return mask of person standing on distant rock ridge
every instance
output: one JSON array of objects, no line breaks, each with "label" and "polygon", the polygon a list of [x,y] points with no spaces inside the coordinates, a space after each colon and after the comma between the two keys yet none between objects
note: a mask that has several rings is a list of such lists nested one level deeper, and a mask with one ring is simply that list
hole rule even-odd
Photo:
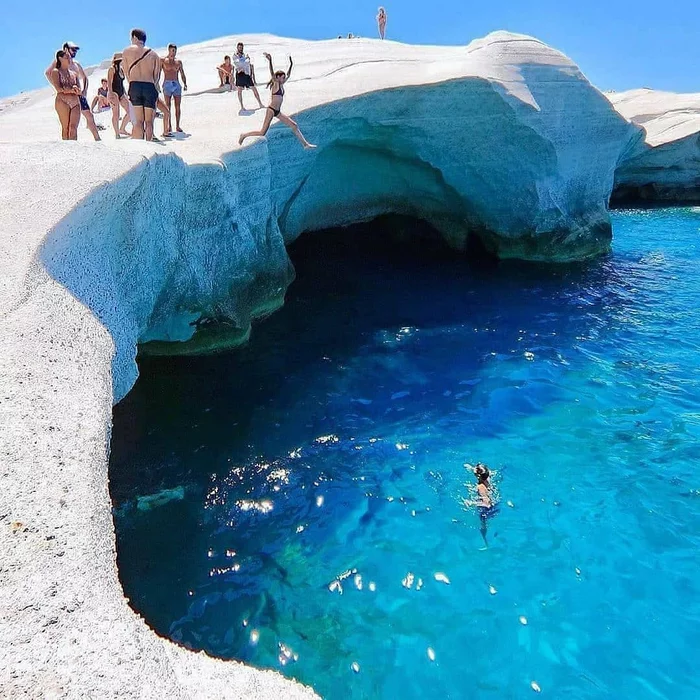
[{"label": "person standing on distant rock ridge", "polygon": [[255,77],[254,68],[248,55],[244,53],[244,47],[243,43],[239,42],[233,58],[233,63],[235,71],[235,82],[241,111],[244,111],[242,95],[244,89],[252,89],[254,95],[258,102],[260,109],[264,108],[255,84]]},{"label": "person standing on distant rock ridge", "polygon": [[[126,126],[130,121],[130,108],[124,86],[125,77],[122,68],[122,53],[118,52],[113,55],[112,63],[108,71],[107,77],[108,91],[108,97],[112,110],[112,123],[116,138],[118,139],[122,136],[130,136],[126,130]],[[120,115],[120,107],[125,111],[124,116],[120,125],[119,121]]]},{"label": "person standing on distant rock ridge", "polygon": [[77,130],[80,118],[80,99],[81,91],[78,74],[70,68],[70,57],[67,51],[62,49],[56,52],[55,62],[46,73],[49,82],[56,89],[55,108],[60,121],[63,140],[77,140]]},{"label": "person standing on distant rock ridge", "polygon": [[[172,43],[168,45],[168,54],[166,58],[162,59],[161,63],[163,75],[163,92],[167,109],[167,114],[164,114],[164,136],[171,135],[172,130],[171,117],[171,101],[174,97],[175,109],[176,132],[184,133],[180,125],[181,113],[182,90],[187,91],[187,81],[182,62],[181,60],[177,59],[177,46]],[[182,75],[182,86],[179,79]]]},{"label": "person standing on distant rock ridge", "polygon": [[228,87],[229,91],[232,91],[234,79],[233,76],[233,65],[231,62],[231,56],[226,55],[222,64],[220,64],[217,68],[220,81],[220,88]]},{"label": "person standing on distant rock ridge", "polygon": [[134,110],[134,121],[131,138],[138,139],[155,140],[153,133],[156,103],[158,98],[158,91],[156,87],[160,76],[161,68],[161,60],[153,50],[145,46],[147,35],[142,29],[134,28],[131,32],[131,44],[123,50],[123,64],[124,72],[129,82],[129,98]]},{"label": "person standing on distant rock ridge", "polygon": [[254,131],[241,134],[239,138],[239,146],[247,137],[260,136],[265,136],[270,126],[272,120],[275,116],[282,122],[291,128],[298,139],[306,149],[316,148],[316,146],[308,142],[301,132],[296,122],[286,115],[281,113],[281,108],[285,93],[284,86],[291,75],[293,64],[292,56],[289,57],[289,68],[287,72],[274,70],[271,55],[268,53],[263,54],[268,61],[271,78],[267,86],[271,89],[271,96],[270,105],[267,107],[262,128],[260,131]]},{"label": "person standing on distant rock ridge", "polygon": [[385,31],[387,20],[387,16],[385,8],[381,5],[378,9],[378,13],[376,18],[380,37],[383,41],[385,38]]},{"label": "person standing on distant rock ridge", "polygon": [[[88,79],[82,67],[74,58],[79,50],[79,46],[71,41],[63,43],[62,49],[68,56],[71,71],[77,74],[81,85],[81,92],[79,98],[81,112],[85,118],[87,128],[89,129],[96,141],[101,141],[100,137],[94,117],[87,99]],[[52,62],[45,71],[46,78],[50,83],[49,74],[54,68],[54,62]]]}]

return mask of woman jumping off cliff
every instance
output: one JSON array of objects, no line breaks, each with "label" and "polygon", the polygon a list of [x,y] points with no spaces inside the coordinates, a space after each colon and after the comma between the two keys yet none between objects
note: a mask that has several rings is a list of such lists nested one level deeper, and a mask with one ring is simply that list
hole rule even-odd
[{"label": "woman jumping off cliff", "polygon": [[268,61],[271,78],[267,86],[271,89],[271,96],[270,103],[266,110],[264,121],[261,130],[257,131],[253,131],[241,134],[239,138],[239,144],[242,144],[246,138],[256,136],[265,136],[270,126],[272,120],[275,116],[282,122],[291,128],[305,149],[316,148],[316,146],[308,142],[300,131],[296,122],[286,115],[281,112],[281,108],[285,93],[284,86],[291,74],[293,63],[291,56],[288,71],[275,71],[273,67],[272,59],[269,53],[265,53],[264,56]]}]

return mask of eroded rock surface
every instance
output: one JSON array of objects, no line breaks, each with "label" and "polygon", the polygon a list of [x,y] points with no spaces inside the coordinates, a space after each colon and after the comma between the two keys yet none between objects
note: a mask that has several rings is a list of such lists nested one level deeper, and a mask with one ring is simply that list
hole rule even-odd
[{"label": "eroded rock surface", "polygon": [[[235,95],[206,92],[216,82],[215,65],[232,50],[238,36],[181,48],[191,92],[183,101],[184,126],[192,135],[163,145],[112,139],[109,128],[96,145],[81,124],[79,143],[61,143],[50,89],[3,101],[0,110],[0,157],[4,179],[0,194],[0,303],[3,331],[0,335],[0,612],[0,694],[4,697],[309,697],[310,691],[279,676],[190,653],[154,635],[126,604],[118,580],[107,477],[112,400],[122,398],[136,379],[135,349],[140,341],[185,341],[204,319],[226,320],[235,338],[245,339],[252,320],[279,306],[292,275],[284,245],[305,231],[365,220],[387,212],[426,218],[459,250],[475,235],[497,256],[552,260],[583,258],[608,249],[611,228],[606,208],[619,158],[638,141],[640,130],[621,118],[567,57],[529,37],[497,33],[464,47],[416,47],[370,40],[305,42],[266,36],[242,37],[263,78],[262,50],[271,50],[279,67],[290,52],[296,63],[284,105],[319,149],[304,152],[286,127],[273,127],[267,138],[238,149],[236,135],[261,123],[262,113],[238,115]],[[92,91],[105,69],[92,73]]]},{"label": "eroded rock surface", "polygon": [[639,89],[618,93],[611,93],[607,95],[620,114],[644,130],[644,138],[635,143],[623,156],[617,169],[612,203],[619,206],[646,204],[700,204],[700,94],[677,94],[647,89]]}]

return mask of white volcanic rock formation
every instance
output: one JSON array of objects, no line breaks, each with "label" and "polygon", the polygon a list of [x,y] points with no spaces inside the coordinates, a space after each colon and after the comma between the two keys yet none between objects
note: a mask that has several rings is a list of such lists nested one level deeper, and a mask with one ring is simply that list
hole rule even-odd
[{"label": "white volcanic rock formation", "polygon": [[644,139],[638,141],[622,158],[616,173],[613,203],[621,205],[643,203],[700,203],[700,93],[690,94],[677,94],[647,89],[638,89],[619,93],[610,93],[606,95],[620,114],[644,130]]},{"label": "white volcanic rock formation", "polygon": [[[531,38],[498,32],[464,47],[418,47],[368,40],[296,41],[267,36],[243,37],[263,79],[262,50],[271,50],[279,67],[290,52],[296,63],[284,105],[319,149],[304,152],[286,127],[274,126],[267,138],[238,149],[236,136],[262,122],[262,113],[239,116],[234,95],[206,92],[217,80],[214,66],[232,50],[237,36],[182,48],[191,93],[183,100],[184,126],[192,136],[163,144],[113,140],[109,129],[95,145],[82,124],[79,143],[61,143],[50,88],[3,101],[0,107],[0,162],[2,166],[0,257],[0,305],[3,315],[0,339],[0,611],[0,695],[4,697],[303,697],[310,692],[278,676],[193,654],[155,636],[127,605],[118,582],[107,476],[112,400],[123,397],[137,377],[135,357],[138,342],[187,340],[206,318],[226,320],[237,337],[246,337],[252,321],[279,306],[292,274],[284,245],[306,230],[346,224],[388,212],[428,219],[458,249],[473,235],[498,256],[553,260],[579,259],[608,249],[611,229],[606,208],[618,159],[639,137],[639,129],[622,119],[568,58]],[[105,68],[92,73],[92,95]]]}]

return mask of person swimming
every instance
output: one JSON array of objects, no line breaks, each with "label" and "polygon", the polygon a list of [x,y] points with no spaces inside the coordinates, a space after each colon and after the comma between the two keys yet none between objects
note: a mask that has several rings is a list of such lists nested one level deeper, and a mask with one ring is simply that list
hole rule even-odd
[{"label": "person swimming", "polygon": [[497,514],[498,505],[495,498],[494,488],[490,480],[491,473],[488,467],[482,462],[478,462],[473,468],[469,464],[465,464],[465,468],[471,468],[477,480],[476,494],[477,496],[476,500],[472,501],[465,500],[465,505],[476,505],[480,520],[480,532],[486,547],[488,547],[487,536],[487,524],[488,520]]}]

